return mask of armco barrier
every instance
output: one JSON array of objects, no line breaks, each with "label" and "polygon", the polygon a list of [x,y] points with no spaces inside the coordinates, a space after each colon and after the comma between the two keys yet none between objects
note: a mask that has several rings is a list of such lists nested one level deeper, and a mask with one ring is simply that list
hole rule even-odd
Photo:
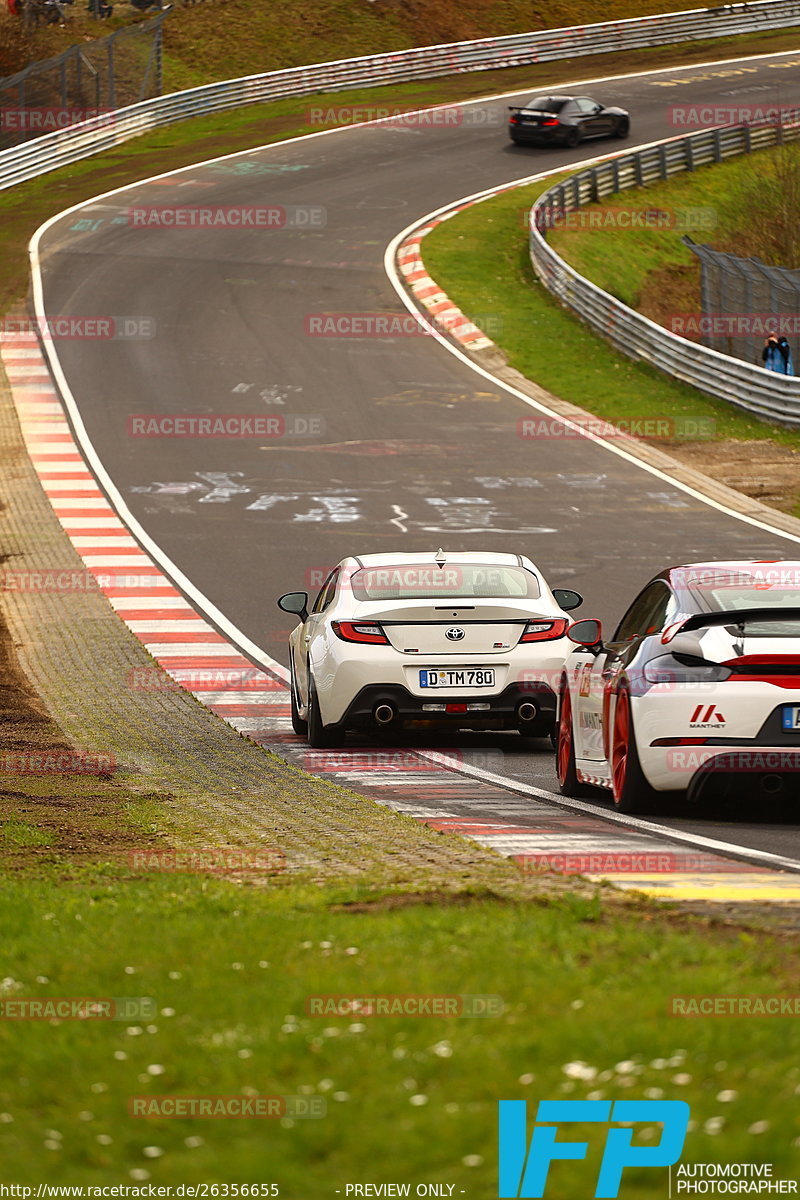
[{"label": "armco barrier", "polygon": [[564,214],[627,189],[642,186],[700,166],[800,138],[800,120],[790,124],[754,126],[741,125],[702,131],[614,158],[574,174],[539,197],[530,212],[530,256],[537,275],[549,292],[569,306],[591,327],[629,357],[646,362],[707,393],[764,418],[790,427],[800,427],[800,378],[778,375],[678,336],[623,304],[575,271],[548,245],[545,236],[549,210]]},{"label": "armco barrier", "polygon": [[800,25],[800,0],[759,0],[744,3],[603,23],[420,48],[294,68],[206,85],[115,110],[113,114],[35,139],[0,153],[0,190],[90,156],[156,128],[181,120],[266,101],[365,86],[374,87],[461,72],[510,67],[575,57],[758,32]]}]

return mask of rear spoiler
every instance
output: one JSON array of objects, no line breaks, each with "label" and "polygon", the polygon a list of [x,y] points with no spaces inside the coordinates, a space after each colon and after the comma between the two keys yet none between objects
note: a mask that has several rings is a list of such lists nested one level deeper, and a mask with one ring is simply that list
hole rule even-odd
[{"label": "rear spoiler", "polygon": [[800,608],[784,608],[768,607],[766,608],[753,608],[696,614],[683,621],[676,630],[675,634],[708,627],[736,625],[749,622],[765,621],[800,620]]}]

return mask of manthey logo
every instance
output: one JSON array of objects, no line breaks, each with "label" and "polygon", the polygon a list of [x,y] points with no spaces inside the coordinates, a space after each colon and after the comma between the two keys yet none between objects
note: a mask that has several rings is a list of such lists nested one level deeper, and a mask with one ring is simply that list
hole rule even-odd
[{"label": "manthey logo", "polygon": [[690,728],[698,729],[723,728],[727,721],[716,705],[717,704],[700,704],[696,706],[690,718],[689,724]]},{"label": "manthey logo", "polygon": [[[604,1137],[603,1152],[594,1192],[585,1194],[600,1198],[614,1198],[618,1196],[625,1168],[666,1168],[677,1162],[682,1153],[690,1115],[689,1105],[683,1101],[540,1101],[530,1142],[527,1133],[527,1106],[525,1101],[499,1101],[499,1200],[526,1200],[545,1196],[551,1165],[560,1161],[584,1160],[587,1156],[589,1141],[556,1140],[562,1124],[596,1124],[598,1139]],[[633,1145],[638,1123],[661,1123],[664,1129],[657,1145]]]},{"label": "manthey logo", "polygon": [[445,635],[446,638],[451,641],[461,641],[465,636],[465,632],[463,628],[459,627],[451,627],[446,630]]}]

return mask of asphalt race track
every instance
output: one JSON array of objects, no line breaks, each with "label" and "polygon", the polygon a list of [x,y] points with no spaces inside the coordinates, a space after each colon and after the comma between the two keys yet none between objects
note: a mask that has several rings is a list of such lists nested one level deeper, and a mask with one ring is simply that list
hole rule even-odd
[{"label": "asphalt race track", "polygon": [[[439,207],[485,188],[620,149],[617,142],[591,142],[572,150],[513,147],[505,135],[506,98],[467,104],[456,124],[369,125],[298,140],[196,167],[122,191],[58,219],[40,242],[46,314],[143,318],[155,336],[56,342],[58,357],[95,451],[137,521],[185,576],[250,640],[286,664],[287,617],[273,603],[283,591],[316,588],[329,567],[348,553],[432,548],[512,550],[527,554],[544,570],[552,586],[574,586],[587,598],[582,612],[611,623],[650,575],[668,563],[720,558],[797,557],[797,543],[731,518],[587,440],[522,440],[515,428],[530,409],[424,336],[339,338],[314,335],[314,314],[405,313],[383,269],[384,248],[400,230]],[[584,92],[632,111],[631,147],[682,133],[670,120],[671,105],[798,105],[800,53],[559,88]],[[130,419],[137,414],[275,414],[300,431],[280,438],[179,438],[130,436]],[[290,215],[289,227],[266,229],[169,229],[132,225],[128,209],[199,207],[280,208]],[[713,813],[674,818],[670,825],[800,858],[800,825],[761,811],[759,825]],[[547,791],[555,788],[549,743],[531,753],[514,734],[453,739],[452,743],[494,750],[493,770]]]}]

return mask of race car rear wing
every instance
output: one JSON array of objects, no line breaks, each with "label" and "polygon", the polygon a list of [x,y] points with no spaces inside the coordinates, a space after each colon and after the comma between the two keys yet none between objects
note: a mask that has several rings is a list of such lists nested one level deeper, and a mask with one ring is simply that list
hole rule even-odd
[{"label": "race car rear wing", "polygon": [[800,608],[779,608],[769,607],[732,610],[695,614],[679,624],[675,630],[673,637],[679,633],[715,626],[735,626],[752,622],[778,622],[786,620],[800,621]]}]

